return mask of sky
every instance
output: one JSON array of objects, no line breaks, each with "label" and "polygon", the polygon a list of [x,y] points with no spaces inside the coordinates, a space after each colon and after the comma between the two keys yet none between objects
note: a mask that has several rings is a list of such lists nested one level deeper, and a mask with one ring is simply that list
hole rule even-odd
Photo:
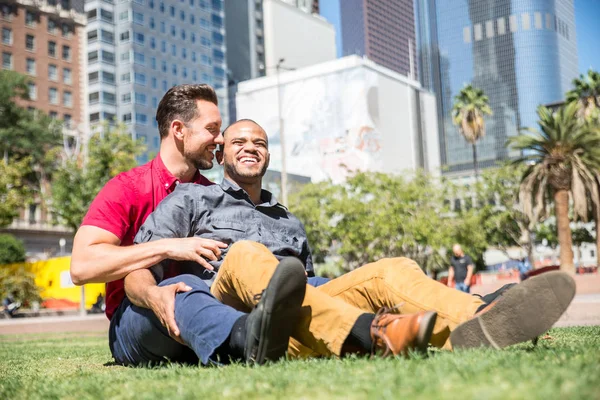
[{"label": "sky", "polygon": [[597,71],[600,71],[600,0],[575,0],[576,33],[577,35],[578,55],[579,71],[585,74],[590,67]]}]

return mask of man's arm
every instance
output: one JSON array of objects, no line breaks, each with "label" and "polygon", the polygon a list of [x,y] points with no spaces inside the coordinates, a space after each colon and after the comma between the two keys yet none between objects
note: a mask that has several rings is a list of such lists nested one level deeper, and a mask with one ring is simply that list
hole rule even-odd
[{"label": "man's arm", "polygon": [[473,275],[474,269],[474,267],[472,259],[468,259],[470,260],[468,265],[467,266],[467,272],[465,280],[465,284],[468,286],[471,286],[471,280]]},{"label": "man's arm", "polygon": [[454,280],[454,270],[453,266],[450,266],[448,272],[448,277],[447,286],[451,287],[452,283]]}]

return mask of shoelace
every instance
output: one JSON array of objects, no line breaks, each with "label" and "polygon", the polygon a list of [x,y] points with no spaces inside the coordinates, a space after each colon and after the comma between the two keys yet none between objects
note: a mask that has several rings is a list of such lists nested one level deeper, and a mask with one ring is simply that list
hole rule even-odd
[{"label": "shoelace", "polygon": [[377,342],[375,339],[381,339],[385,346],[383,357],[387,356],[391,350],[389,344],[384,336],[387,325],[381,325],[378,323],[381,318],[383,314],[389,314],[398,313],[399,309],[405,304],[404,302],[393,306],[392,308],[384,307],[380,308],[375,315],[372,325],[374,338],[372,342],[371,353],[371,357],[375,356],[376,352]]},{"label": "shoelace", "polygon": [[263,295],[265,290],[261,291],[260,293],[256,294],[253,296],[253,300],[257,301],[261,301],[259,300],[261,299]]}]

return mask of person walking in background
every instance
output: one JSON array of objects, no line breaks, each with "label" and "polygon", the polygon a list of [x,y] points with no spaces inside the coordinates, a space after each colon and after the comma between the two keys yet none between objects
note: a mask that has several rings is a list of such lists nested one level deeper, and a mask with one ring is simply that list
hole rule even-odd
[{"label": "person walking in background", "polygon": [[472,258],[464,253],[464,252],[459,244],[453,244],[453,255],[451,258],[448,279],[448,286],[451,286],[453,280],[454,280],[456,289],[466,293],[470,293],[471,278],[472,278],[474,270],[474,264]]}]

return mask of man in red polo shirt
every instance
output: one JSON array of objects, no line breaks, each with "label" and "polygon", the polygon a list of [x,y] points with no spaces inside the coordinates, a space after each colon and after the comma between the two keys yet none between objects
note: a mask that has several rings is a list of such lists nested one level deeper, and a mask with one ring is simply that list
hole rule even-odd
[{"label": "man in red polo shirt", "polygon": [[[260,363],[284,355],[295,315],[299,313],[304,294],[305,279],[302,267],[283,265],[279,274],[284,277],[301,275],[298,284],[285,285],[281,279],[272,279],[263,296],[262,305],[246,315],[219,302],[212,296],[206,283],[193,275],[179,275],[175,263],[168,268],[168,279],[148,290],[144,304],[134,304],[125,296],[123,278],[132,271],[147,268],[166,260],[193,261],[208,269],[213,269],[206,260],[216,260],[227,245],[218,241],[193,237],[161,240],[133,246],[133,238],[146,218],[167,195],[181,182],[192,182],[204,185],[213,184],[198,172],[212,168],[215,147],[223,143],[220,118],[215,91],[209,85],[180,85],[169,90],[159,104],[156,117],[161,137],[160,151],[156,158],[148,163],[118,175],[107,183],[94,200],[75,236],[71,264],[71,278],[76,285],[94,282],[106,282],[106,314],[111,321],[109,339],[112,354],[118,363],[137,364],[167,360],[180,361],[200,361],[204,364],[217,359],[238,358]],[[265,318],[269,318],[273,329],[264,333]]]}]

